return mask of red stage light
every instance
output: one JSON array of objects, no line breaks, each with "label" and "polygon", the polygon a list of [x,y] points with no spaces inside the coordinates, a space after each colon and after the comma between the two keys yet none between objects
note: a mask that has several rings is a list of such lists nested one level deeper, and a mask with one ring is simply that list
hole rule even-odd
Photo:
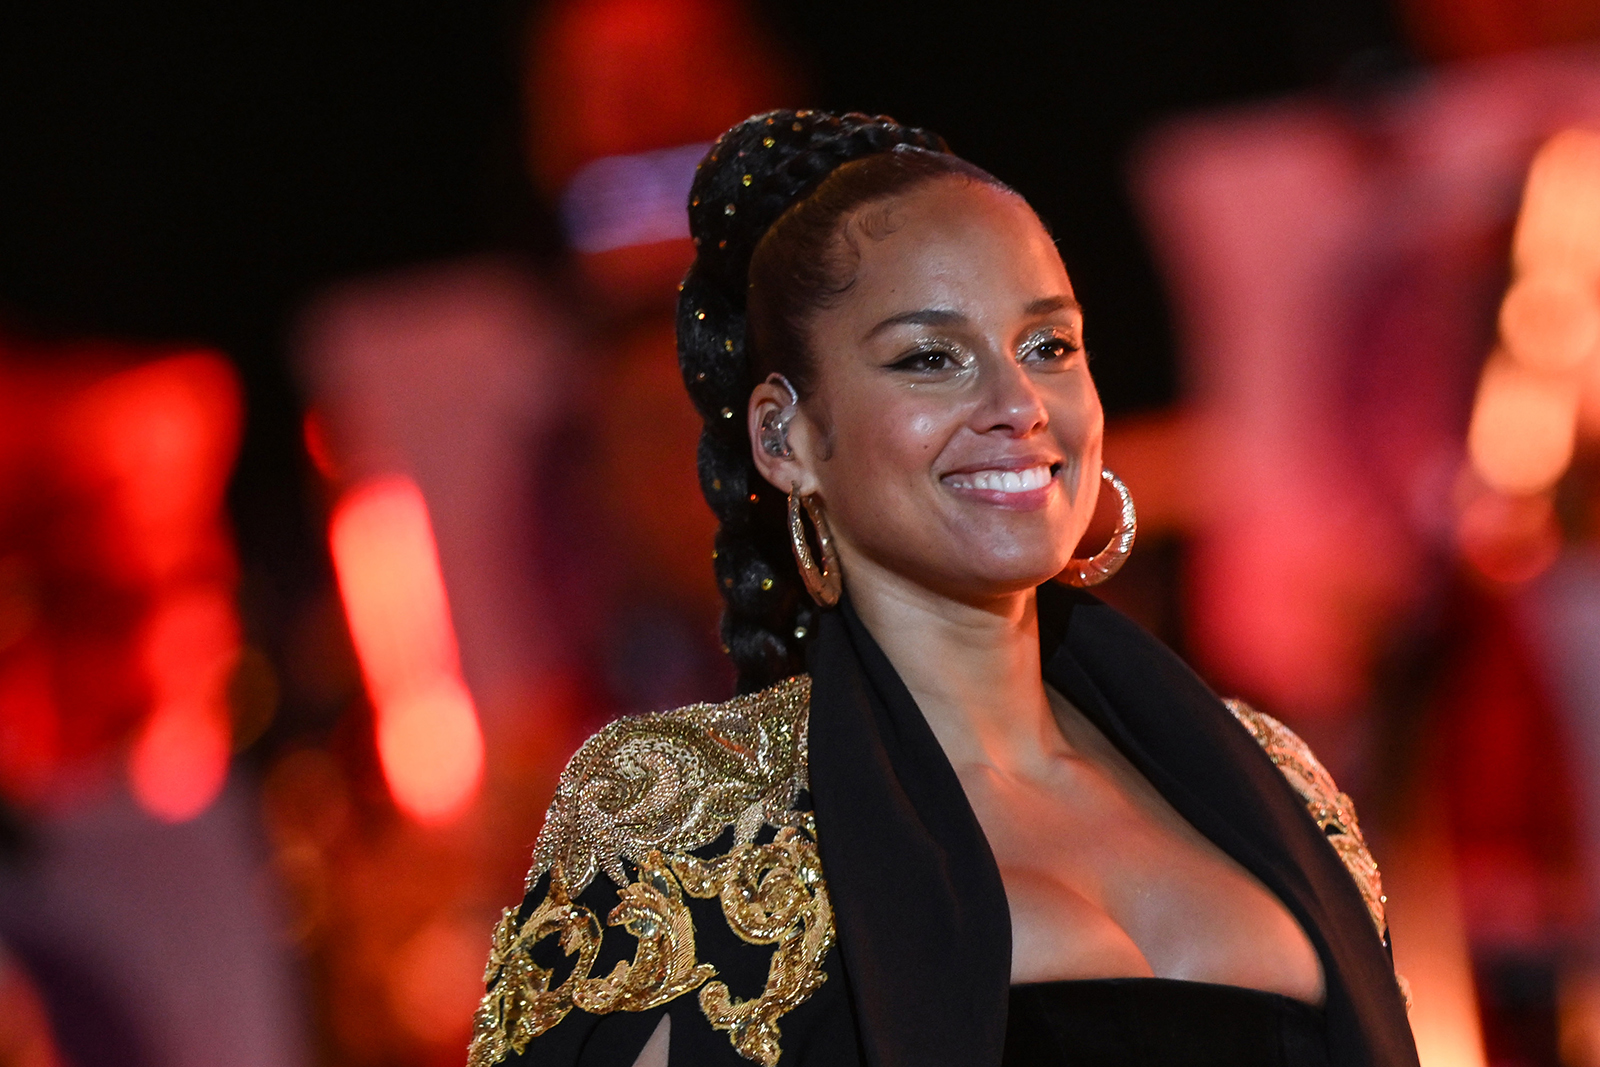
[{"label": "red stage light", "polygon": [[220,792],[226,780],[231,747],[231,733],[227,702],[227,684],[239,650],[239,638],[230,597],[211,585],[165,597],[145,626],[143,660],[153,691],[152,710],[137,738],[129,758],[129,777],[134,797],[146,811],[168,821],[184,821],[202,812]]},{"label": "red stage light", "polygon": [[224,548],[218,537],[218,516],[237,443],[242,407],[237,381],[229,365],[216,355],[198,353],[157,360],[107,377],[75,398],[59,424],[66,478],[87,496],[100,502],[98,550],[109,554],[108,567],[129,581],[160,583],[195,567]]},{"label": "red stage light", "polygon": [[337,479],[338,474],[323,422],[315,411],[308,411],[304,417],[302,425],[303,442],[308,456],[316,469],[326,480],[333,481]]},{"label": "red stage light", "polygon": [[9,650],[9,661],[0,663],[0,776],[0,791],[10,798],[28,803],[37,802],[46,796],[61,757],[61,721],[53,691],[48,652],[41,642],[32,642],[31,647]]},{"label": "red stage light", "polygon": [[484,745],[474,704],[460,678],[457,647],[428,511],[420,490],[409,478],[387,475],[354,488],[338,502],[330,528],[331,552],[351,634],[376,714],[378,750],[385,777],[397,805],[423,822],[443,821],[460,812],[475,796],[483,773]]},{"label": "red stage light", "polygon": [[106,758],[122,749],[132,794],[144,809],[165,820],[187,820],[206,808],[226,780],[231,748],[227,682],[240,645],[232,598],[236,565],[221,509],[242,422],[242,393],[230,364],[216,352],[152,348],[109,341],[64,344],[46,360],[0,336],[0,498],[0,788],[10,800],[30,806],[68,802],[122,761]]}]

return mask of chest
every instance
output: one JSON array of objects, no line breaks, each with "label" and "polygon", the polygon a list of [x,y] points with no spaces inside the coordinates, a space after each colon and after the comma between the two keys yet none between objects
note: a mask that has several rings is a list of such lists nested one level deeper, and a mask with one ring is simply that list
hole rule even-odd
[{"label": "chest", "polygon": [[1090,749],[1082,756],[1052,761],[1046,773],[1017,779],[978,769],[961,772],[962,782],[997,860],[1013,920],[1013,982],[1130,976],[1154,976],[1248,986],[1318,1002],[1322,986],[1321,966],[1313,947],[1287,908],[1256,878],[1187,823],[1128,763],[1113,752]]}]

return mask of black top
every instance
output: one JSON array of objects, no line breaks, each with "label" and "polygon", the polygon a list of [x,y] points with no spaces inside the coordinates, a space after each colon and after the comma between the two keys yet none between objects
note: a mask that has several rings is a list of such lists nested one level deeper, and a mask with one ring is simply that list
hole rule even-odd
[{"label": "black top", "polygon": [[[1321,1013],[1250,991],[1140,981],[1132,998],[1115,983],[1010,988],[1011,918],[997,863],[954,770],[904,684],[847,601],[821,618],[808,653],[809,698],[797,742],[808,754],[794,783],[810,784],[788,815],[771,813],[755,838],[739,838],[731,815],[724,835],[682,847],[707,861],[771,843],[794,873],[819,856],[822,884],[799,897],[814,928],[822,895],[831,901],[832,941],[817,941],[811,958],[731,930],[723,915],[741,890],[703,885],[678,861],[638,845],[613,872],[576,885],[570,903],[547,866],[498,933],[471,1063],[628,1067],[664,1013],[672,1015],[671,1065],[747,1067],[1009,1067],[1008,1016],[1026,1011],[1011,1040],[1067,1035],[1074,1049],[1115,1038],[1116,1025],[1093,1030],[1083,998],[1116,994],[1127,1009],[1179,1022],[1195,997],[1227,997],[1235,1014],[1266,1011],[1282,1040],[1305,1038],[1319,1013],[1325,1059],[1227,1059],[1229,1063],[1337,1067],[1417,1067],[1417,1056],[1389,951],[1352,876],[1281,772],[1217,697],[1174,654],[1128,619],[1086,593],[1047,583],[1038,590],[1043,677],[1094,723],[1181,816],[1277,895],[1307,933],[1322,963],[1327,1000]],[[592,788],[565,774],[557,805],[590,796],[601,806],[565,823],[641,841],[655,824],[628,813],[651,796],[649,746],[663,751],[725,712],[716,707],[671,713],[633,755],[621,751],[624,733],[654,730],[650,723],[618,724],[586,745],[620,753]],[[678,952],[658,918],[672,913],[692,917],[694,941],[682,963],[710,965],[663,999],[650,996],[589,1011],[581,999],[547,1007],[576,960],[601,979],[644,947],[638,931],[652,931],[655,959]],[[808,990],[769,1018],[763,1046],[737,1023],[739,1003],[783,985],[780,964]],[[732,701],[734,727],[713,726],[710,760],[726,757],[755,768],[767,743],[748,731],[749,705]],[[1076,1058],[1039,1060],[1041,1067],[1121,1060]],[[707,1007],[705,997],[721,981],[732,998]],[[582,960],[582,944],[604,935],[597,956]]]},{"label": "black top", "polygon": [[[823,864],[831,887],[841,951],[868,1065],[875,1067],[1000,1064],[1005,1040],[1011,944],[1008,906],[996,861],[952,767],[897,672],[846,601],[823,619],[808,659],[812,674],[810,774]],[[1331,1067],[1417,1067],[1417,1054],[1387,945],[1376,936],[1365,902],[1347,870],[1283,776],[1221,702],[1177,656],[1130,620],[1087,593],[1050,583],[1038,588],[1043,677],[1094,723],[1181,816],[1273,891],[1297,919],[1317,950],[1325,974],[1328,1059]]]},{"label": "black top", "polygon": [[1037,983],[1011,987],[1003,1067],[1328,1067],[1323,1011],[1290,997],[1233,986],[1153,978],[1121,978]]}]

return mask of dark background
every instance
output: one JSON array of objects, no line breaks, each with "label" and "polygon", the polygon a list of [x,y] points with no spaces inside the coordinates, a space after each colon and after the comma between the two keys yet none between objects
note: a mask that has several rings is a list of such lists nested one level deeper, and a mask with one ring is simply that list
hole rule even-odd
[{"label": "dark background", "polygon": [[[248,432],[230,498],[245,572],[269,588],[258,613],[326,578],[299,440],[299,407],[284,359],[286,327],[300,304],[327,281],[388,266],[488,249],[516,249],[553,262],[559,250],[548,209],[536,202],[521,176],[517,90],[523,3],[491,2],[358,4],[333,0],[238,6],[196,2],[153,5],[11,4],[0,18],[0,319],[14,335],[99,334],[216,344],[238,362],[249,396]],[[1163,404],[1176,392],[1169,316],[1123,185],[1128,149],[1152,125],[1189,109],[1320,86],[1359,100],[1365,88],[1401,76],[1410,64],[1394,15],[1383,0],[1061,0],[936,7],[921,0],[765,0],[764,18],[810,73],[816,105],[879,112],[940,130],[958,151],[1018,187],[1051,223],[1089,313],[1097,379],[1112,414]]]}]

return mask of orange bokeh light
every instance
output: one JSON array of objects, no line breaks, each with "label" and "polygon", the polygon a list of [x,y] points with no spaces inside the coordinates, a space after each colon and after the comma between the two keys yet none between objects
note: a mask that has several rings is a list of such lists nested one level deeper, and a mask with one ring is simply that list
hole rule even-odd
[{"label": "orange bokeh light", "polygon": [[1491,488],[1511,494],[1530,494],[1548,490],[1565,470],[1573,454],[1578,392],[1570,381],[1534,374],[1497,353],[1484,368],[1468,434],[1468,450],[1476,471]]},{"label": "orange bokeh light", "polygon": [[1504,299],[1499,320],[1502,339],[1509,354],[1519,362],[1535,370],[1551,373],[1565,373],[1578,368],[1595,355],[1600,342],[1600,301],[1593,286],[1584,284],[1572,274],[1561,272],[1540,272],[1524,276],[1513,285]]},{"label": "orange bokeh light", "polygon": [[456,678],[441,675],[429,688],[394,694],[379,710],[377,740],[381,763],[394,797],[409,812],[424,822],[446,820],[473,798],[481,778],[484,759],[484,744],[472,699],[463,684]]},{"label": "orange bokeh light", "polygon": [[1520,215],[1513,240],[1513,262],[1519,274],[1552,271],[1566,272],[1591,285],[1600,279],[1600,131],[1570,129],[1554,135],[1537,153],[1530,167]]},{"label": "orange bokeh light", "polygon": [[1600,439],[1600,353],[1596,353],[1587,368],[1580,385],[1579,430],[1584,437],[1591,439]]},{"label": "orange bokeh light", "polygon": [[474,704],[460,677],[457,647],[427,506],[416,484],[403,476],[386,476],[355,487],[338,502],[330,528],[330,548],[352,638],[375,711],[380,761],[393,798],[402,809],[422,822],[442,822],[459,813],[475,797],[483,774],[484,744]]},{"label": "orange bokeh light", "polygon": [[1549,495],[1514,496],[1496,492],[1475,492],[1462,508],[1457,530],[1458,548],[1479,574],[1497,583],[1516,584],[1533,579],[1555,562],[1561,550],[1561,533]]},{"label": "orange bokeh light", "polygon": [[[1484,366],[1468,432],[1468,451],[1474,472],[1490,489],[1511,498],[1548,496],[1573,461],[1578,433],[1591,434],[1600,418],[1600,259],[1600,132],[1571,128],[1552,137],[1538,150],[1530,166],[1512,247],[1515,276],[1498,314],[1501,344]],[[1547,517],[1533,538],[1511,518],[1532,511],[1489,504],[1461,514],[1458,532],[1465,552],[1486,573],[1506,581],[1524,580],[1545,567],[1560,547],[1555,521]],[[1474,552],[1473,546],[1516,546],[1511,552]],[[1549,510],[1547,499],[1520,502]]]},{"label": "orange bokeh light", "polygon": [[483,936],[478,923],[451,919],[435,919],[402,944],[386,968],[388,1002],[391,1013],[409,1033],[428,1045],[458,1048],[470,1035],[471,1019],[483,992]]}]

